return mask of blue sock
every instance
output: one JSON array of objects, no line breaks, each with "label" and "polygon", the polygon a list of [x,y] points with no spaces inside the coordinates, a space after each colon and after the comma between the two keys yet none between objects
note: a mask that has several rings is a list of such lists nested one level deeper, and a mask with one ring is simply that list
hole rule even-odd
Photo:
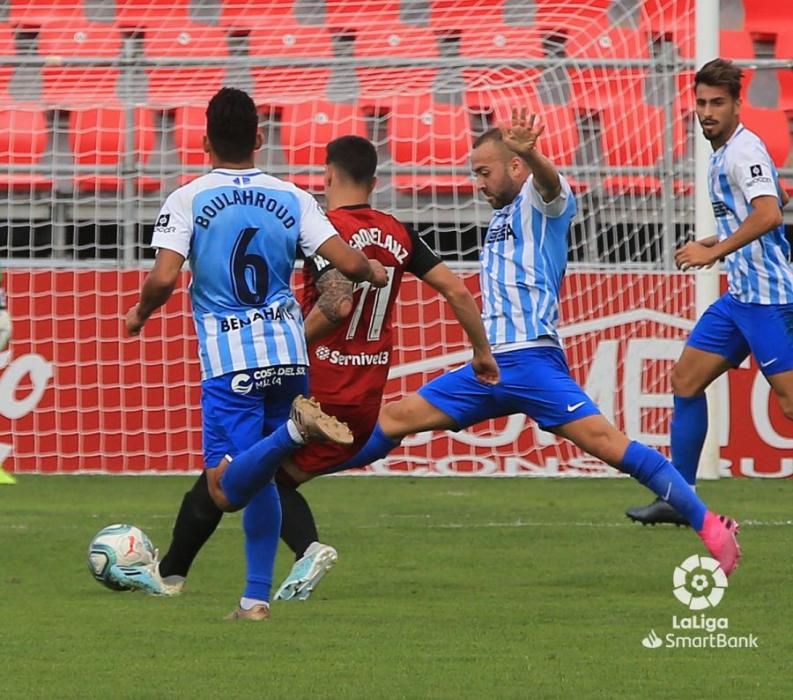
[{"label": "blue sock", "polygon": [[707,403],[705,394],[691,397],[674,396],[674,410],[670,427],[672,462],[688,483],[693,486],[696,482],[696,474],[700,456],[708,429],[708,420]]},{"label": "blue sock", "polygon": [[401,440],[395,441],[385,435],[378,421],[364,446],[352,457],[346,462],[337,467],[339,470],[366,466],[379,459],[383,458],[400,444]]},{"label": "blue sock", "polygon": [[246,587],[243,595],[247,598],[269,601],[273,577],[274,564],[280,535],[281,517],[281,508],[276,485],[271,482],[255,494],[250,500],[243,513],[242,521],[245,534],[245,551],[247,564]]},{"label": "blue sock", "polygon": [[283,424],[269,435],[235,457],[222,476],[220,483],[227,498],[234,506],[243,507],[263,488],[271,482],[283,459],[300,445],[293,440],[288,430],[287,425]]},{"label": "blue sock", "polygon": [[620,469],[635,478],[667,502],[679,513],[686,518],[696,531],[701,531],[707,509],[704,503],[690,487],[677,470],[665,457],[655,450],[635,441],[631,441],[623,457]]}]

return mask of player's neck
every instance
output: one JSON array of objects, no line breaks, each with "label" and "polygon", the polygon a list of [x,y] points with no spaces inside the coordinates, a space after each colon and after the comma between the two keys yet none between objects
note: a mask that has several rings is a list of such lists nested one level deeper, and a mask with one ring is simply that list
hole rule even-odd
[{"label": "player's neck", "polygon": [[712,140],[711,145],[714,152],[726,144],[735,133],[739,126],[741,122],[736,122],[732,129],[728,133],[722,137]]},{"label": "player's neck", "polygon": [[368,191],[356,188],[346,188],[340,191],[326,193],[326,201],[328,210],[354,206],[369,205]]},{"label": "player's neck", "polygon": [[212,160],[212,169],[237,170],[247,170],[255,168],[253,157],[244,161],[236,162],[221,160]]}]

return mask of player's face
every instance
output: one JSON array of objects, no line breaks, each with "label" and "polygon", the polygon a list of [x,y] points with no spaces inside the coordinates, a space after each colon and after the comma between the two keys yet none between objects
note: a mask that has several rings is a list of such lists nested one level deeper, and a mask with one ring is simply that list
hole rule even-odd
[{"label": "player's face", "polygon": [[717,148],[726,141],[738,125],[740,101],[733,98],[725,87],[700,84],[696,88],[696,111],[704,136]]},{"label": "player's face", "polygon": [[476,188],[494,209],[499,209],[511,203],[519,193],[522,183],[517,180],[512,166],[513,156],[499,141],[487,141],[472,151],[472,168],[475,178]]}]

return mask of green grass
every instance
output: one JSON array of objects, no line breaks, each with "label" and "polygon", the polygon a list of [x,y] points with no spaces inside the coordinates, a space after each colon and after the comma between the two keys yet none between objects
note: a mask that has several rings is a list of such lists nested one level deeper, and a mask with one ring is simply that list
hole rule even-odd
[{"label": "green grass", "polygon": [[[173,515],[190,480],[181,478],[23,477],[15,487],[0,487],[0,698],[483,698],[790,698],[791,553],[793,481],[732,480],[702,484],[701,493],[718,508],[743,520],[744,560],[716,613],[729,618],[731,634],[757,634],[760,649],[644,649],[639,641],[653,628],[660,636],[671,631],[671,618],[688,612],[672,595],[671,572],[688,555],[705,551],[690,530],[631,526],[622,515],[624,507],[647,500],[647,493],[628,480],[432,479],[335,478],[313,482],[304,488],[315,509],[323,538],[339,549],[340,562],[308,602],[275,603],[272,621],[256,624],[221,620],[235,605],[244,574],[239,516],[227,516],[193,568],[186,594],[173,600],[106,591],[92,580],[84,559],[90,536],[109,522],[129,521],[143,528],[161,548],[167,546]],[[292,562],[282,547],[275,571],[280,580]]]}]

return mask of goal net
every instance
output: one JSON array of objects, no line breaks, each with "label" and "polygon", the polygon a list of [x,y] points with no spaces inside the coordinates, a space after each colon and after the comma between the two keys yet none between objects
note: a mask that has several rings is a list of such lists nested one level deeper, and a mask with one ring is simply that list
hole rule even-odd
[{"label": "goal net", "polygon": [[[177,472],[201,468],[199,365],[184,276],[171,301],[149,321],[142,338],[125,338],[121,322],[153,257],[148,245],[159,204],[170,191],[207,170],[202,144],[206,101],[222,84],[249,90],[259,107],[265,142],[257,165],[321,196],[324,145],[341,134],[356,133],[374,140],[381,160],[373,204],[410,224],[479,292],[475,264],[491,210],[475,193],[468,158],[473,137],[508,118],[513,106],[526,107],[546,125],[540,144],[572,184],[579,208],[569,237],[569,269],[564,288],[562,330],[571,370],[602,408],[629,435],[666,450],[670,404],[669,369],[694,318],[693,278],[673,272],[673,251],[693,222],[693,147],[691,83],[694,48],[693,0],[294,0],[10,1],[0,22],[3,53],[0,98],[0,205],[5,210],[0,239],[15,335],[9,352],[0,357],[0,460],[19,472]],[[463,432],[414,436],[374,472],[424,474],[606,474],[612,472],[520,416],[485,423]],[[397,317],[398,347],[386,398],[393,400],[468,357],[463,334],[442,303],[417,281],[405,281]]]}]

